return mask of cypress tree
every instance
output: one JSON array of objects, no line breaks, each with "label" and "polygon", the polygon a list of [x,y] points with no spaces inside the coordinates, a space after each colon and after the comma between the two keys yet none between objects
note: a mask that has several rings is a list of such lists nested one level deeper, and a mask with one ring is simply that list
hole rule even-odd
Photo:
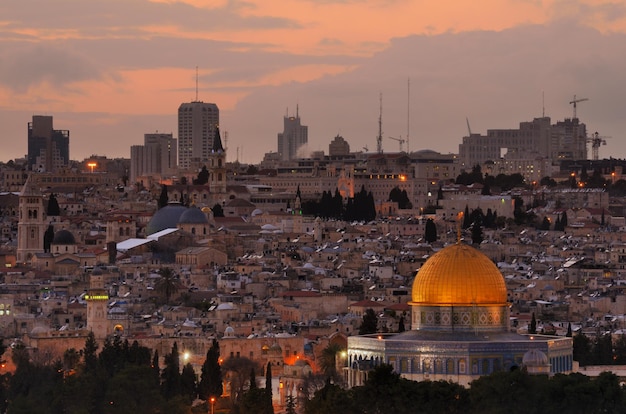
[{"label": "cypress tree", "polygon": [[198,395],[200,399],[207,400],[211,397],[219,398],[223,394],[222,374],[221,367],[219,363],[220,351],[219,342],[213,338],[213,342],[207,353],[205,361],[201,369],[201,376],[200,381],[198,384]]}]

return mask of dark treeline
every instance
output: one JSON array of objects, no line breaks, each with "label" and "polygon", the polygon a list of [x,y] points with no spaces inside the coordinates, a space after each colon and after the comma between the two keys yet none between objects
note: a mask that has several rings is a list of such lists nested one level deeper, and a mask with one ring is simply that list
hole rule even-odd
[{"label": "dark treeline", "polygon": [[[190,364],[181,364],[185,360],[174,343],[170,352],[163,357],[164,364],[159,367],[159,355],[142,346],[114,337],[106,341],[99,353],[95,338],[90,334],[82,350],[68,349],[60,360],[44,361],[45,357],[19,346],[12,350],[16,371],[0,376],[0,413],[56,414],[60,413],[131,414],[152,413],[185,414],[206,413],[210,408],[206,402],[214,396],[219,403],[221,412],[236,414],[273,414],[271,388],[257,387],[255,372],[265,374],[266,384],[271,384],[271,366],[262,367],[246,357],[230,358],[220,363],[219,344],[214,339],[198,377]],[[299,413],[314,414],[443,413],[546,414],[567,412],[576,413],[626,413],[626,390],[616,375],[606,371],[596,378],[578,374],[548,376],[529,374],[523,369],[499,372],[474,380],[468,388],[446,381],[412,381],[402,378],[388,365],[381,365],[369,373],[365,385],[348,389],[323,381],[308,392],[297,403]],[[600,337],[594,341],[588,341],[580,334],[574,352],[587,363],[610,363],[610,336]],[[230,382],[230,399],[221,398],[223,372]],[[295,402],[290,400],[290,412],[295,412]],[[0,340],[0,355],[4,349]]]},{"label": "dark treeline", "polygon": [[[219,345],[215,339],[207,354],[199,379],[190,363],[181,365],[182,356],[174,342],[171,352],[164,356],[164,367],[159,367],[159,354],[139,345],[136,341],[130,344],[116,336],[107,340],[100,351],[94,337],[90,333],[82,350],[67,349],[61,359],[41,362],[42,356],[18,345],[12,351],[12,358],[16,366],[15,372],[0,376],[0,412],[11,414],[65,413],[114,414],[166,413],[179,414],[208,413],[207,401],[212,397],[219,398],[222,394],[222,376],[219,362]],[[199,397],[204,403],[191,407]]]},{"label": "dark treeline", "polygon": [[365,385],[346,390],[329,382],[305,403],[305,414],[324,414],[331,413],[354,414],[412,413],[429,414],[511,414],[614,413],[626,413],[626,396],[617,376],[607,371],[595,379],[581,374],[557,375],[550,378],[545,375],[530,375],[521,369],[484,376],[472,382],[468,389],[454,383],[443,381],[427,381],[417,382],[401,378],[389,365],[382,365],[371,372]]},{"label": "dark treeline", "polygon": [[336,188],[334,195],[329,192],[324,191],[320,200],[317,201],[313,200],[307,201],[302,204],[303,214],[317,216],[323,218],[330,218],[349,221],[372,221],[376,216],[375,202],[372,193],[365,190],[363,185],[361,190],[344,203],[344,198]]}]

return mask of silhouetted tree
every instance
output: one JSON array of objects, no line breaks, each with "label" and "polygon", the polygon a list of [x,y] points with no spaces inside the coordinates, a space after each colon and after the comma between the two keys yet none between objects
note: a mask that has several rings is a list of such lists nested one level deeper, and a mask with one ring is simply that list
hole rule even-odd
[{"label": "silhouetted tree", "polygon": [[378,330],[378,317],[375,312],[372,308],[367,308],[362,318],[362,322],[359,331],[359,335],[370,334],[376,333]]},{"label": "silhouetted tree", "polygon": [[537,332],[537,324],[536,320],[535,315],[536,314],[532,313],[531,321],[528,329],[528,333],[531,334],[536,334]]},{"label": "silhouetted tree", "polygon": [[210,176],[208,171],[206,165],[204,165],[199,172],[197,178],[193,180],[193,184],[198,185],[203,185],[207,183],[208,183],[209,179]]},{"label": "silhouetted tree", "polygon": [[54,193],[51,193],[49,198],[48,201],[47,208],[47,212],[46,212],[48,216],[59,216],[61,215],[60,208],[58,202]]},{"label": "silhouetted tree", "polygon": [[424,238],[426,242],[431,243],[435,242],[437,239],[437,229],[436,225],[432,219],[428,219],[426,222],[425,227],[425,231]]},{"label": "silhouetted tree", "polygon": [[160,209],[166,206],[169,202],[168,192],[167,185],[163,185],[162,188],[158,201],[158,209]]},{"label": "silhouetted tree", "polygon": [[43,242],[44,252],[50,252],[51,244],[54,238],[54,227],[51,225],[49,225],[44,234],[43,238]]},{"label": "silhouetted tree", "polygon": [[213,217],[224,217],[224,212],[222,207],[221,204],[217,203],[212,207]]},{"label": "silhouetted tree", "polygon": [[219,363],[220,351],[219,342],[214,338],[211,346],[207,352],[206,359],[202,366],[200,381],[198,385],[198,394],[200,399],[207,400],[211,397],[219,397],[223,394],[222,374],[221,367]]}]

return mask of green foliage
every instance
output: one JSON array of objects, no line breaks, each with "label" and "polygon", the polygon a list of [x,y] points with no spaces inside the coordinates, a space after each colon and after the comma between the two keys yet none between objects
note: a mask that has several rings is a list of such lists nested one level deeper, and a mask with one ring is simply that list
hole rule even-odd
[{"label": "green foliage", "polygon": [[182,390],[181,386],[180,363],[179,364],[180,358],[176,342],[174,342],[171,353],[167,354],[164,359],[165,365],[161,373],[161,386],[163,395],[167,400],[180,395]]},{"label": "green foliage", "polygon": [[44,234],[43,239],[43,244],[44,252],[50,252],[51,244],[54,238],[54,227],[51,225],[49,225]]},{"label": "green foliage", "polygon": [[211,209],[213,213],[213,217],[224,217],[224,212],[222,207],[221,204],[217,203]]},{"label": "green foliage", "polygon": [[372,308],[367,308],[362,318],[362,323],[359,329],[359,335],[372,334],[378,332],[378,317],[375,312]]},{"label": "green foliage", "polygon": [[180,281],[177,276],[171,268],[166,267],[161,269],[159,273],[161,277],[158,280],[155,285],[155,289],[158,293],[162,294],[165,298],[166,303],[170,303],[171,298],[179,289],[181,285]]},{"label": "green foliage", "polygon": [[188,398],[188,403],[191,404],[195,400],[197,395],[196,380],[196,375],[193,367],[191,363],[187,363],[183,368],[180,379],[181,387],[181,396]]},{"label": "green foliage", "polygon": [[431,243],[435,242],[437,239],[437,229],[436,225],[433,220],[434,219],[428,219],[425,224],[425,231],[424,238],[426,242]]},{"label": "green foliage", "polygon": [[398,209],[412,209],[412,204],[409,199],[408,194],[406,190],[400,190],[400,188],[396,186],[390,192],[388,199],[390,201],[398,203]]},{"label": "green foliage", "polygon": [[531,318],[531,321],[528,329],[528,333],[531,334],[536,334],[537,332],[537,324],[535,314],[533,311]]},{"label": "green foliage", "polygon": [[169,200],[168,193],[167,185],[163,185],[162,188],[158,201],[157,200],[158,209],[160,209],[164,207],[168,204]]},{"label": "green foliage", "polygon": [[51,193],[49,198],[48,201],[46,212],[47,216],[59,216],[61,215],[60,208],[58,202],[54,193]]},{"label": "green foliage", "polygon": [[286,414],[296,414],[296,408],[295,399],[292,395],[288,395],[286,398],[286,402],[285,411]]},{"label": "green foliage", "polygon": [[198,384],[198,394],[200,399],[207,400],[211,397],[219,397],[223,394],[222,375],[221,367],[219,363],[220,349],[218,341],[214,338],[211,346],[207,352],[206,359],[202,366],[200,381]]},{"label": "green foliage", "polygon": [[204,165],[199,172],[197,178],[193,180],[193,184],[196,185],[204,185],[204,184],[208,183],[210,175],[207,169],[206,165]]}]

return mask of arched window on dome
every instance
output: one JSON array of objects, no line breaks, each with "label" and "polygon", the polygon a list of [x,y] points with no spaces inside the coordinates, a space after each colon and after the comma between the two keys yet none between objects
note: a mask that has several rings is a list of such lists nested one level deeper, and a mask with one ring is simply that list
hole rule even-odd
[{"label": "arched window on dome", "polygon": [[446,374],[455,374],[454,369],[455,364],[453,359],[448,359],[446,363]]},{"label": "arched window on dome", "polygon": [[481,369],[481,374],[490,374],[490,366],[489,361],[488,359],[484,359],[482,360]]},{"label": "arched window on dome", "polygon": [[420,371],[420,359],[416,357],[417,358],[413,358],[411,364],[411,371],[414,373],[419,373]]},{"label": "arched window on dome", "polygon": [[499,358],[495,358],[493,362],[493,371],[496,372],[501,371],[502,369],[502,364],[500,359]]},{"label": "arched window on dome", "polygon": [[461,374],[465,374],[466,372],[466,363],[465,359],[461,359],[458,363],[458,373]]},{"label": "arched window on dome", "polygon": [[407,373],[409,372],[409,368],[408,359],[406,358],[401,358],[400,363],[400,372],[403,373]]},{"label": "arched window on dome", "polygon": [[435,362],[435,373],[438,374],[442,374],[443,372],[443,361],[440,359],[436,359]]}]

